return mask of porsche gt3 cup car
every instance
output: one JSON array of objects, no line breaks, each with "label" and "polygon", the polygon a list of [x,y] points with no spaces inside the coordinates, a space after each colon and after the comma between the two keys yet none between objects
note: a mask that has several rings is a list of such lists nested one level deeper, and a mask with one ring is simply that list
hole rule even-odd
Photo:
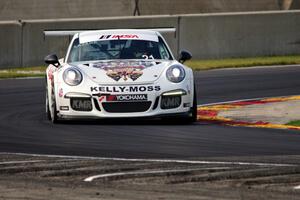
[{"label": "porsche gt3 cup car", "polygon": [[192,70],[181,63],[191,58],[191,54],[185,50],[181,52],[179,62],[175,60],[173,55],[161,34],[156,31],[131,29],[125,30],[113,30],[85,31],[74,34],[64,59],[59,60],[54,53],[45,57],[45,62],[49,65],[46,71],[46,110],[48,118],[54,123],[61,119],[107,118],[150,117],[171,117],[176,116],[191,122],[195,121],[197,117],[197,110],[196,93]]}]

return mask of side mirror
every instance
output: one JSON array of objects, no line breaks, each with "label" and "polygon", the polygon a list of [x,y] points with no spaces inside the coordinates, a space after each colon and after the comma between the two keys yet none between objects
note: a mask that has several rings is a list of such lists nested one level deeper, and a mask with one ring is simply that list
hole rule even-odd
[{"label": "side mirror", "polygon": [[186,61],[191,59],[192,58],[192,54],[190,52],[183,50],[180,52],[179,61],[180,63],[184,63]]},{"label": "side mirror", "polygon": [[55,66],[56,67],[58,67],[60,64],[58,58],[56,54],[51,54],[47,56],[44,58],[44,60],[46,64],[51,64]]}]

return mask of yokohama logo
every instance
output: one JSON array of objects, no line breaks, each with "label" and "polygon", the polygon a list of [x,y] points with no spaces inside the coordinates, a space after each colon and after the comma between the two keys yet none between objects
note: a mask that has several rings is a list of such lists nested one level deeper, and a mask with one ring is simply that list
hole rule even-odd
[{"label": "yokohama logo", "polygon": [[110,95],[106,96],[106,101],[146,101],[148,99],[147,94],[127,94],[125,95]]},{"label": "yokohama logo", "polygon": [[116,39],[138,39],[139,37],[138,35],[126,34],[122,34],[118,35],[101,35],[99,39],[101,40],[102,39],[111,39],[109,38]]}]

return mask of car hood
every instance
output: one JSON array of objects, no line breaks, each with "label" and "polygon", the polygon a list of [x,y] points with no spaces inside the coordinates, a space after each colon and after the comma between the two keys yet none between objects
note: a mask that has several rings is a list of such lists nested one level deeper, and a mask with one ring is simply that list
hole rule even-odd
[{"label": "car hood", "polygon": [[124,60],[119,60],[117,61],[107,61],[95,62],[91,63],[77,64],[77,65],[83,72],[86,75],[92,80],[100,84],[141,84],[152,83],[158,79],[162,74],[168,66],[172,65],[174,61],[144,61],[132,60],[128,61]]}]

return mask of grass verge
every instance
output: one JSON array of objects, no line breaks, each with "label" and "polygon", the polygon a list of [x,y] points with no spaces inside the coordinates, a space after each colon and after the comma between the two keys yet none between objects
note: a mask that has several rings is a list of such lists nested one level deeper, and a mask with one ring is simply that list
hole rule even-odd
[{"label": "grass verge", "polygon": [[[279,56],[265,57],[243,58],[217,59],[218,60],[191,60],[186,62],[185,64],[195,70],[207,70],[211,69],[230,68],[238,68],[245,67],[260,66],[283,65],[300,64],[300,55],[293,55],[291,56]],[[29,77],[40,77],[45,75],[45,71],[46,67],[44,66],[38,66],[36,67],[28,67],[16,68],[6,69],[0,70],[0,78],[8,78]]]},{"label": "grass verge", "polygon": [[282,65],[300,64],[300,55],[292,55],[290,56],[278,56],[264,57],[242,58],[219,59],[215,60],[195,60],[187,61],[185,64],[195,70],[207,70],[211,69],[230,68],[239,68],[244,67],[261,66]]},{"label": "grass verge", "polygon": [[13,68],[0,70],[0,78],[13,78],[30,77],[41,77],[45,75],[46,66],[38,66],[36,67],[31,67]]},{"label": "grass verge", "polygon": [[300,127],[300,120],[295,120],[297,121],[292,121],[285,125],[298,126]]}]

